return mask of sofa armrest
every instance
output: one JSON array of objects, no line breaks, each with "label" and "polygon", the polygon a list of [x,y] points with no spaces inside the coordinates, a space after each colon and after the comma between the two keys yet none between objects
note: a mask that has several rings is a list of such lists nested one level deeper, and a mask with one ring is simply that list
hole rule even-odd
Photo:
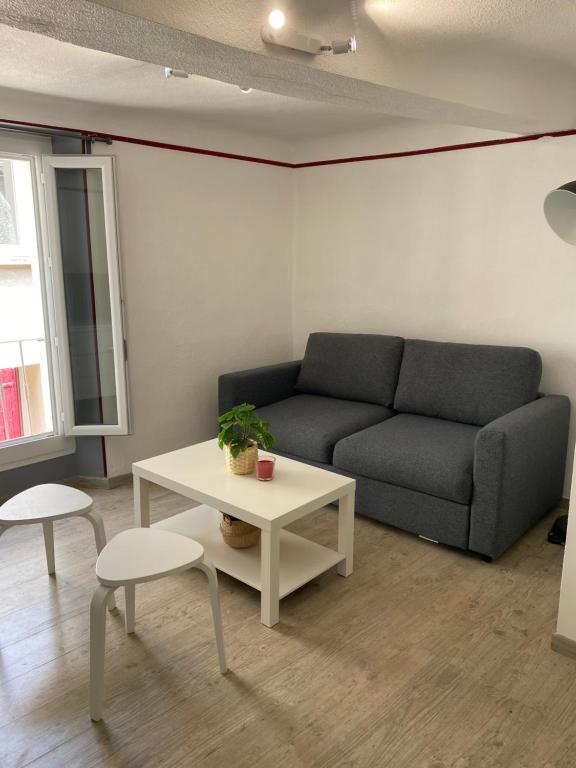
[{"label": "sofa armrest", "polygon": [[570,409],[570,401],[566,396],[551,395],[544,396],[493,421],[479,431],[476,438],[474,464],[474,486],[470,520],[469,549],[491,558],[497,557],[515,541],[541,517],[557,504],[562,496],[566,457]]},{"label": "sofa armrest", "polygon": [[300,369],[301,361],[294,361],[243,371],[224,374],[218,377],[218,389],[219,413],[222,414],[234,406],[245,402],[252,403],[258,407],[262,407],[294,395],[294,389]]}]

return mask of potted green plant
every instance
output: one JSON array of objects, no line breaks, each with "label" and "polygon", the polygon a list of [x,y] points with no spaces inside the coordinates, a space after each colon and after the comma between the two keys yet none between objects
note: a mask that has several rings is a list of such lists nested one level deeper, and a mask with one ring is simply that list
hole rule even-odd
[{"label": "potted green plant", "polygon": [[[255,404],[242,403],[223,414],[218,419],[219,423],[218,446],[225,451],[226,466],[231,473],[243,475],[253,473],[258,455],[258,445],[268,451],[274,444],[274,438],[271,432],[269,423],[261,419],[254,413]],[[245,548],[256,544],[260,537],[260,529],[257,527],[224,513],[220,528],[224,541],[233,548]]]},{"label": "potted green plant", "polygon": [[269,423],[259,418],[254,412],[256,405],[244,403],[233,408],[220,416],[218,420],[220,425],[218,437],[219,447],[225,451],[226,467],[234,474],[248,474],[253,473],[257,459],[259,445],[267,451],[274,445],[274,438],[271,432]]}]

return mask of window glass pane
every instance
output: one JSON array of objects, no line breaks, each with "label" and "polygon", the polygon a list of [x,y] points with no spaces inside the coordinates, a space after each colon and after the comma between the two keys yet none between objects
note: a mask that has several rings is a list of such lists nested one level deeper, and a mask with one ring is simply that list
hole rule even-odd
[{"label": "window glass pane", "polygon": [[37,260],[36,216],[32,184],[31,164],[29,160],[4,157],[0,154],[0,264],[31,264]]},{"label": "window glass pane", "polygon": [[52,399],[45,334],[41,272],[39,267],[31,163],[25,159],[14,159],[0,156],[0,444],[36,435],[51,434],[53,430]]},{"label": "window glass pane", "polygon": [[12,171],[12,162],[5,159],[0,159],[0,245],[14,245],[18,243],[15,204],[14,186]]},{"label": "window glass pane", "polygon": [[101,169],[56,168],[55,172],[59,217],[60,239],[75,419],[76,424],[96,425],[117,424],[118,416],[110,294],[104,211],[104,200]]}]

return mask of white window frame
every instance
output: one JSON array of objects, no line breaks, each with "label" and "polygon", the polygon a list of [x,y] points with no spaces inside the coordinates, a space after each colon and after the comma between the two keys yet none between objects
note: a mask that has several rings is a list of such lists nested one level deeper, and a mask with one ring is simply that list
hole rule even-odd
[{"label": "white window frame", "polygon": [[64,435],[60,414],[62,410],[60,377],[58,366],[54,364],[54,340],[55,318],[53,297],[52,277],[47,258],[46,224],[43,195],[40,183],[41,177],[40,163],[39,159],[44,148],[40,142],[23,136],[4,136],[0,134],[0,154],[4,157],[17,160],[26,160],[30,162],[34,202],[40,288],[43,307],[44,329],[52,414],[52,432],[28,436],[11,441],[7,441],[0,445],[0,472],[67,455],[73,454],[76,449],[74,437]]},{"label": "white window frame", "polygon": [[75,453],[76,447],[74,438],[52,433],[42,435],[30,436],[6,443],[0,449],[0,472],[48,460]]},{"label": "white window frame", "polygon": [[[42,159],[43,180],[45,189],[46,223],[45,231],[48,239],[49,262],[51,266],[55,313],[56,333],[55,342],[62,392],[62,409],[61,413],[65,434],[74,436],[97,435],[124,435],[129,433],[130,425],[127,389],[126,346],[124,333],[122,287],[119,260],[118,237],[114,172],[114,158],[107,156],[81,155],[44,155]],[[68,331],[66,311],[56,188],[56,172],[58,168],[71,169],[100,169],[102,175],[106,249],[110,294],[113,352],[118,420],[116,424],[96,425],[76,424],[75,419],[72,379],[68,340]]]}]

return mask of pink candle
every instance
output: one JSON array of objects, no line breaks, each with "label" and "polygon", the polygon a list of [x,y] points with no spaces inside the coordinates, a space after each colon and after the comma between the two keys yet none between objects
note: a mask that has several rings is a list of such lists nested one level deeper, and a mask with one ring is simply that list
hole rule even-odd
[{"label": "pink candle", "polygon": [[262,458],[258,459],[257,464],[257,476],[259,480],[267,481],[273,478],[275,462],[275,457],[267,456]]}]

